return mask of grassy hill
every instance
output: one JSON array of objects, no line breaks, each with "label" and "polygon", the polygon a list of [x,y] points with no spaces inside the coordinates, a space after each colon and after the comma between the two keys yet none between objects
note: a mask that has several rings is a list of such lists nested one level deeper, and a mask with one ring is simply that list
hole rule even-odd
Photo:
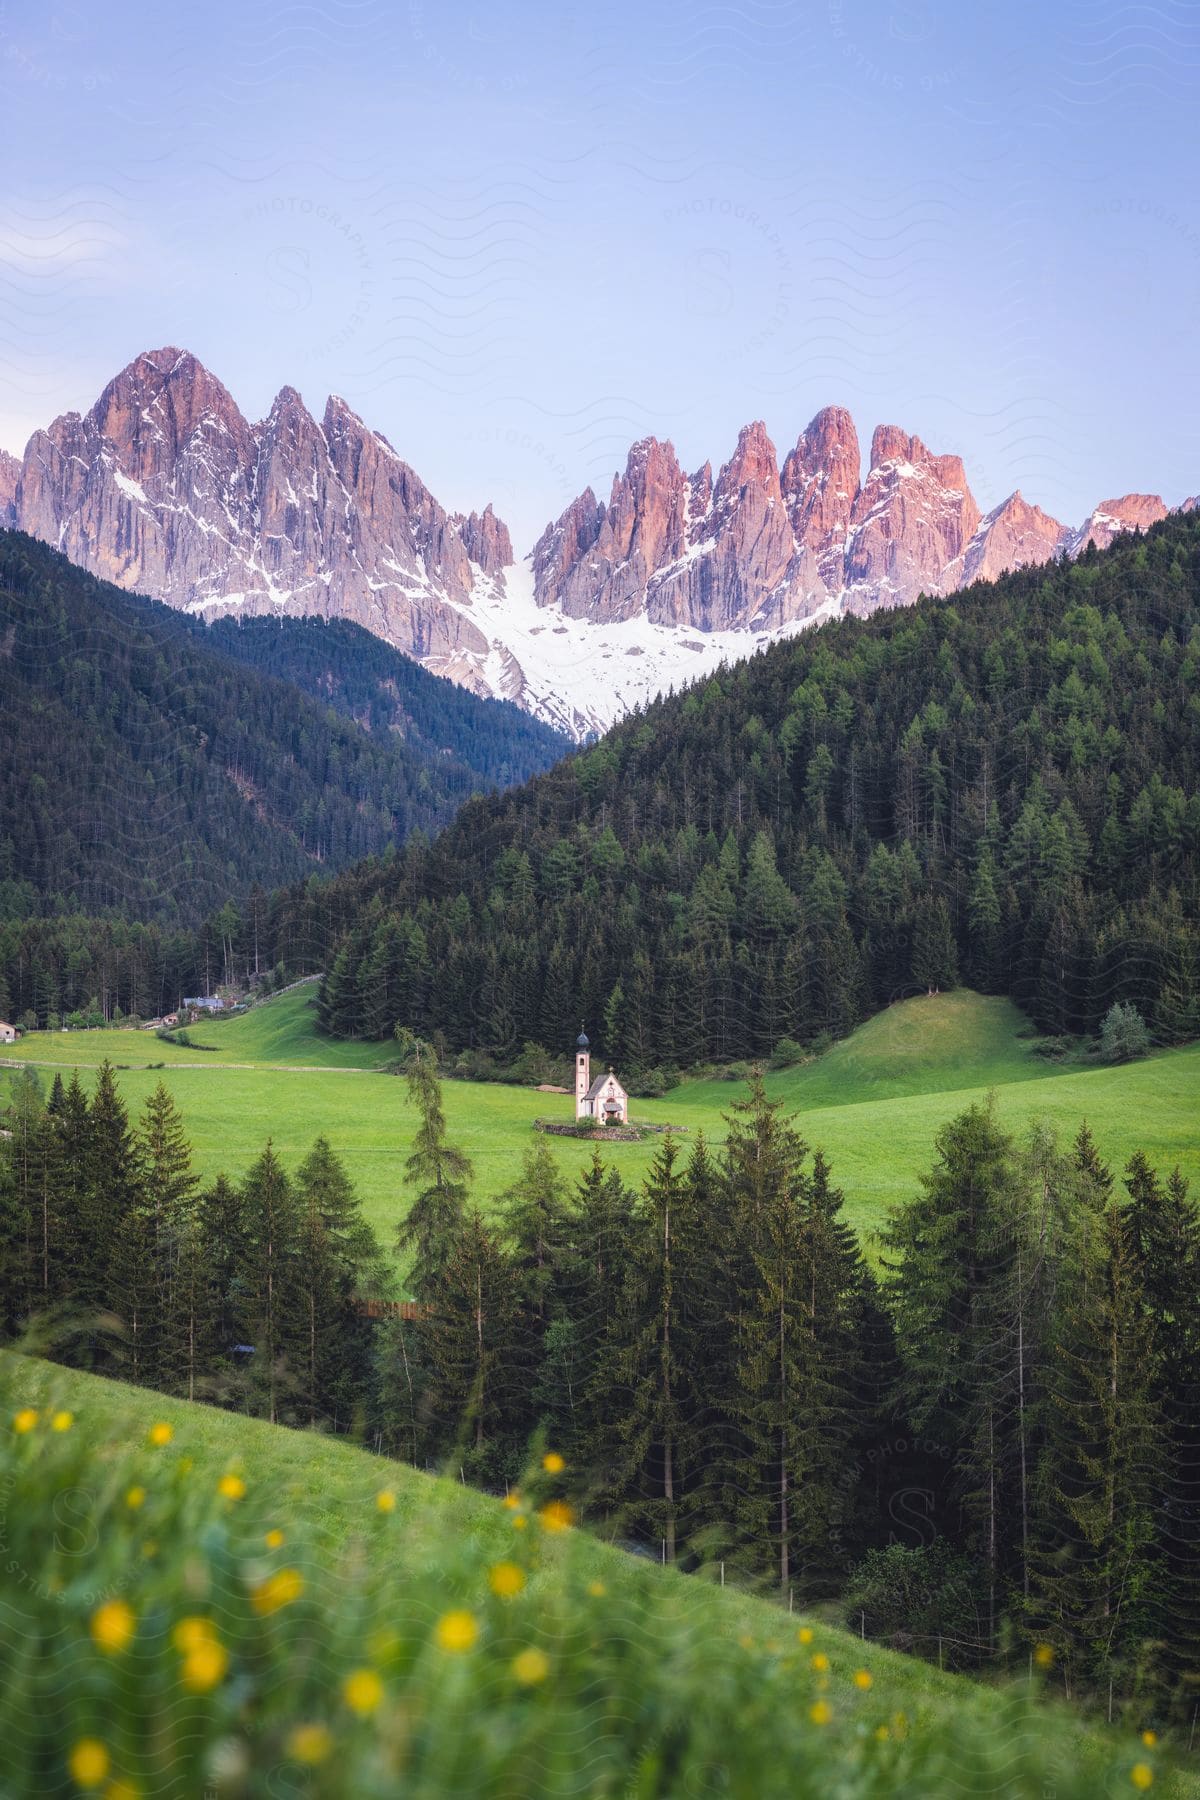
[{"label": "grassy hill", "polygon": [[[1068,1135],[1087,1117],[1103,1154],[1118,1168],[1140,1146],[1161,1169],[1179,1165],[1200,1189],[1200,1153],[1194,1123],[1200,1101],[1200,1044],[1163,1052],[1136,1064],[1114,1067],[1049,1064],[1038,1056],[1022,1015],[1010,1002],[961,991],[896,1003],[813,1063],[770,1075],[767,1088],[800,1116],[805,1138],[826,1150],[848,1199],[848,1216],[869,1241],[890,1204],[904,1202],[930,1160],[933,1137],[943,1122],[993,1089],[1002,1119],[1014,1132],[1044,1118]],[[160,1078],[176,1094],[203,1173],[244,1173],[270,1135],[285,1160],[295,1163],[322,1131],[344,1158],[384,1241],[389,1242],[407,1206],[401,1171],[415,1125],[403,1082],[371,1072],[394,1057],[394,1045],[331,1041],[315,1031],[314,984],[292,990],[232,1021],[201,1023],[191,1035],[213,1050],[189,1049],[130,1031],[32,1034],[0,1054],[3,1061],[88,1070],[110,1057],[130,1107],[139,1108]],[[475,1192],[485,1203],[513,1180],[537,1116],[571,1117],[570,1098],[492,1084],[446,1082],[445,1101],[450,1130],[475,1161]],[[726,1080],[687,1082],[660,1100],[634,1102],[634,1115],[723,1138],[722,1114],[742,1090]],[[650,1141],[609,1146],[608,1153],[632,1182],[645,1172],[656,1147]],[[568,1174],[580,1173],[592,1154],[587,1141],[555,1138],[554,1150]]]},{"label": "grassy hill", "polygon": [[[660,1796],[707,1791],[749,1796],[1045,1795],[1062,1800],[1134,1792],[1148,1771],[1162,1793],[1190,1794],[1195,1784],[1129,1732],[1084,1726],[1061,1707],[1034,1701],[1032,1687],[992,1689],[864,1643],[829,1624],[626,1555],[543,1512],[557,1484],[538,1469],[515,1506],[374,1457],[349,1443],[301,1434],[0,1353],[5,1557],[0,1573],[0,1726],[5,1736],[5,1791],[17,1800],[102,1785],[107,1796],[224,1794]],[[65,1772],[81,1743],[108,1766],[95,1784]],[[170,1443],[154,1447],[150,1427],[170,1427]]]}]

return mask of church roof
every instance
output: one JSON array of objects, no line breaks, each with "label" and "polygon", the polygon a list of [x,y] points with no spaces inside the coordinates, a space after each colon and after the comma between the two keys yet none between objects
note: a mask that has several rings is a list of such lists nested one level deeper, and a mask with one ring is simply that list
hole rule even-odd
[{"label": "church roof", "polygon": [[586,1097],[591,1100],[598,1097],[611,1078],[618,1092],[624,1093],[623,1088],[611,1070],[601,1075],[598,1075],[592,1082]]}]

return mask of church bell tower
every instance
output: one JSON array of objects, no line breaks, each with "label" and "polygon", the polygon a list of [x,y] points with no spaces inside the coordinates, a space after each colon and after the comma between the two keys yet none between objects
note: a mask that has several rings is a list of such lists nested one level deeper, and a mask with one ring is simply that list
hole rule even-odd
[{"label": "church bell tower", "polygon": [[581,1031],[576,1047],[576,1080],[575,1087],[576,1115],[577,1121],[586,1116],[585,1104],[590,1084],[590,1044],[586,1034]]}]

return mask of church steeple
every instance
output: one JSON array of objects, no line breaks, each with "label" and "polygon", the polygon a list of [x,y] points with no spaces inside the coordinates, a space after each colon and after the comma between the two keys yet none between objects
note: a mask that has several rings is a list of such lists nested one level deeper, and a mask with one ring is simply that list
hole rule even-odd
[{"label": "church steeple", "polygon": [[576,1117],[577,1121],[586,1116],[587,1109],[586,1104],[590,1084],[590,1047],[589,1040],[582,1027],[576,1046],[576,1076],[575,1085]]}]

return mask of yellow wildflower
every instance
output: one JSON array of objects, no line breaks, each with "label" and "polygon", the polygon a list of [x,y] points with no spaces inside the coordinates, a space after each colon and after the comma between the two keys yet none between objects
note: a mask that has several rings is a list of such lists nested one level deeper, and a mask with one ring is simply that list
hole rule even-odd
[{"label": "yellow wildflower", "polygon": [[503,1503],[506,1509],[513,1510],[520,1508],[522,1501],[518,1491],[514,1489],[507,1494]]},{"label": "yellow wildflower", "polygon": [[281,1529],[273,1528],[265,1534],[264,1541],[268,1548],[275,1549],[282,1547],[285,1541],[285,1535]]},{"label": "yellow wildflower", "polygon": [[600,1598],[605,1596],[607,1591],[604,1583],[599,1580],[593,1580],[588,1585],[587,1591],[592,1598]]},{"label": "yellow wildflower", "polygon": [[157,1447],[162,1447],[170,1443],[174,1434],[174,1429],[170,1424],[164,1421],[160,1421],[152,1425],[148,1434],[150,1444]]},{"label": "yellow wildflower", "polygon": [[171,1641],[174,1648],[182,1654],[190,1653],[203,1644],[215,1640],[215,1629],[211,1620],[200,1615],[192,1615],[179,1620],[171,1631]]},{"label": "yellow wildflower", "polygon": [[70,1430],[74,1421],[73,1414],[68,1410],[58,1410],[53,1416],[51,1420],[52,1429],[57,1432],[64,1432]]},{"label": "yellow wildflower", "polygon": [[855,1672],[853,1679],[856,1687],[864,1691],[869,1690],[873,1684],[873,1677],[867,1669],[860,1669]]},{"label": "yellow wildflower", "polygon": [[828,1656],[823,1653],[819,1652],[812,1656],[811,1661],[811,1666],[813,1670],[819,1673],[823,1673],[829,1670],[830,1665]]},{"label": "yellow wildflower", "polygon": [[1045,1669],[1051,1667],[1054,1661],[1055,1655],[1053,1647],[1046,1643],[1040,1643],[1034,1648],[1033,1659],[1035,1664],[1038,1668]]},{"label": "yellow wildflower", "polygon": [[534,1646],[519,1653],[514,1659],[511,1666],[513,1675],[520,1684],[531,1686],[544,1681],[549,1672],[549,1659],[543,1651]]},{"label": "yellow wildflower", "polygon": [[519,1566],[509,1561],[503,1561],[493,1566],[489,1572],[489,1584],[493,1593],[502,1598],[509,1598],[519,1593],[525,1584],[525,1575]]},{"label": "yellow wildflower", "polygon": [[527,1528],[528,1521],[526,1516],[522,1513],[518,1513],[513,1516],[512,1523],[514,1529],[523,1530]]},{"label": "yellow wildflower", "polygon": [[359,1668],[348,1675],[343,1683],[343,1696],[347,1705],[360,1717],[366,1717],[378,1707],[383,1697],[383,1685],[379,1676],[373,1669]]},{"label": "yellow wildflower", "polygon": [[478,1623],[473,1614],[465,1610],[452,1610],[440,1619],[436,1628],[437,1643],[442,1650],[452,1653],[468,1652],[475,1645],[479,1632]]},{"label": "yellow wildflower", "polygon": [[125,1497],[125,1503],[128,1508],[137,1511],[144,1503],[147,1493],[141,1485],[133,1485],[127,1491]]},{"label": "yellow wildflower", "polygon": [[804,1626],[797,1631],[797,1637],[800,1644],[807,1645],[812,1643],[814,1635],[813,1631],[810,1627]]},{"label": "yellow wildflower", "polygon": [[39,1419],[39,1414],[36,1409],[27,1407],[20,1410],[13,1417],[13,1430],[19,1434],[26,1434],[30,1432],[37,1426]]},{"label": "yellow wildflower", "polygon": [[119,1778],[108,1784],[104,1791],[104,1800],[139,1800],[142,1790],[130,1781]]},{"label": "yellow wildflower", "polygon": [[542,1467],[548,1473],[554,1475],[562,1473],[566,1466],[564,1458],[558,1452],[548,1452],[543,1458]]},{"label": "yellow wildflower", "polygon": [[815,1724],[821,1726],[828,1724],[832,1717],[832,1710],[828,1703],[822,1699],[812,1705],[809,1710],[810,1720]]},{"label": "yellow wildflower", "polygon": [[110,1765],[109,1753],[103,1743],[96,1739],[86,1738],[76,1743],[71,1753],[69,1761],[70,1774],[78,1787],[85,1789],[98,1788],[107,1775]]},{"label": "yellow wildflower", "polygon": [[553,1500],[543,1506],[538,1516],[544,1529],[551,1532],[560,1532],[570,1528],[573,1523],[573,1516],[571,1508],[565,1501]]},{"label": "yellow wildflower", "polygon": [[97,1646],[107,1653],[118,1653],[124,1650],[133,1639],[136,1629],[136,1618],[128,1603],[118,1600],[104,1603],[93,1613],[90,1626],[91,1635]]},{"label": "yellow wildflower", "polygon": [[1149,1765],[1143,1762],[1139,1762],[1133,1766],[1130,1772],[1130,1778],[1134,1786],[1140,1790],[1146,1790],[1152,1785],[1154,1778],[1153,1771]]},{"label": "yellow wildflower", "polygon": [[214,1638],[206,1638],[198,1642],[186,1653],[181,1674],[181,1679],[185,1687],[194,1692],[208,1692],[222,1680],[227,1670],[229,1661],[228,1651]]},{"label": "yellow wildflower", "polygon": [[288,1567],[274,1572],[257,1585],[250,1596],[253,1609],[262,1616],[269,1616],[297,1600],[304,1592],[304,1579],[296,1569]]},{"label": "yellow wildflower", "polygon": [[1151,1729],[1145,1729],[1141,1734],[1141,1741],[1148,1747],[1154,1747],[1157,1743],[1157,1733]]},{"label": "yellow wildflower", "polygon": [[885,1724],[880,1724],[876,1729],[874,1735],[877,1740],[882,1742],[887,1741],[890,1737],[889,1727]]},{"label": "yellow wildflower", "polygon": [[225,1498],[234,1501],[244,1498],[247,1490],[245,1480],[238,1475],[231,1473],[224,1474],[218,1483],[218,1492]]},{"label": "yellow wildflower", "polygon": [[332,1735],[323,1724],[310,1723],[300,1725],[294,1728],[287,1741],[289,1755],[296,1761],[307,1765],[314,1766],[326,1761],[333,1747]]},{"label": "yellow wildflower", "polygon": [[378,1492],[376,1496],[376,1509],[383,1514],[390,1514],[394,1512],[396,1507],[396,1496],[394,1491],[390,1489],[385,1489]]}]

